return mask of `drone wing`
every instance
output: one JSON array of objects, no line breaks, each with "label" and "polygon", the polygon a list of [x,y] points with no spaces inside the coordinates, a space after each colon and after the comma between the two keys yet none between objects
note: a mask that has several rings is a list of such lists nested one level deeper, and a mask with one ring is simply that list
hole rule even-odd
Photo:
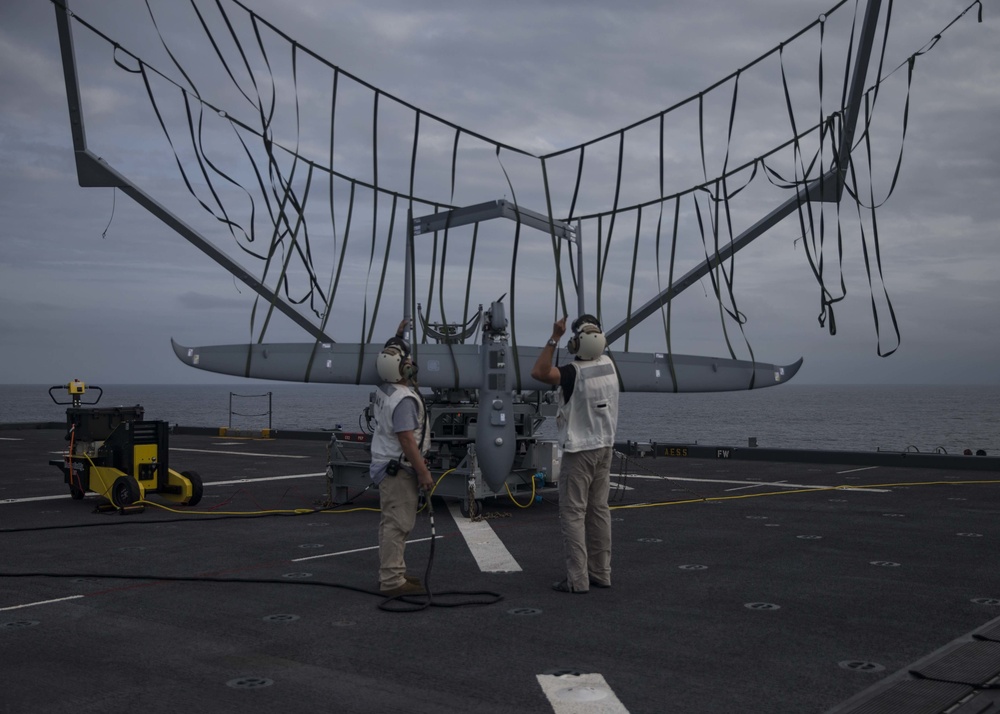
[{"label": "drone wing", "polygon": [[[235,376],[284,381],[374,385],[380,382],[375,366],[375,358],[382,347],[376,344],[340,343],[297,343],[241,344],[193,347],[183,346],[171,340],[174,352],[182,362],[198,369]],[[704,392],[739,391],[783,384],[795,376],[802,364],[802,359],[786,366],[734,359],[661,353],[627,352],[612,355],[619,372],[623,392]],[[424,344],[413,347],[420,386],[428,388],[478,389],[482,386],[483,366],[480,346],[475,344]],[[541,349],[536,347],[519,347],[513,354],[511,377],[520,377],[508,389],[548,389],[529,375]],[[564,363],[573,357],[560,350],[556,361]]]}]

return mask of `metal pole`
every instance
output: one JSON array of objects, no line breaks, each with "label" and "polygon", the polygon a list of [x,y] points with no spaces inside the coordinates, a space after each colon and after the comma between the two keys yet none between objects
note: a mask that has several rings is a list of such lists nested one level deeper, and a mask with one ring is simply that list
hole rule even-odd
[{"label": "metal pole", "polygon": [[838,166],[840,174],[838,185],[838,199],[845,179],[862,100],[882,0],[869,0],[860,35],[856,62],[854,67],[844,115],[844,122],[841,134],[841,144],[838,156]]},{"label": "metal pole", "polygon": [[64,7],[54,3],[77,172],[80,187],[110,187],[119,189],[249,287],[321,342],[335,342],[324,331],[317,327],[239,264],[128,179],[87,148],[83,110],[70,22],[68,0],[63,0]]}]

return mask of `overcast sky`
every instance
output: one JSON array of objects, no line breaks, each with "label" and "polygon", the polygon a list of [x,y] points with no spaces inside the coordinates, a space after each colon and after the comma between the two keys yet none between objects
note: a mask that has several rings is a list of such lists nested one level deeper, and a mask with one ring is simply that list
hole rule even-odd
[{"label": "overcast sky", "polygon": [[[796,218],[789,218],[736,256],[734,294],[748,320],[742,333],[730,320],[727,333],[739,355],[784,365],[804,356],[798,383],[1000,384],[1000,77],[1000,5],[988,0],[981,25],[972,10],[915,62],[901,172],[892,195],[877,213],[882,275],[869,284],[854,202],[843,203],[845,299],[836,307],[837,335],[819,326],[820,289],[810,269]],[[834,4],[834,0],[672,0],[668,2],[353,2],[245,0],[250,7],[302,45],[385,93],[478,134],[539,156],[631,125],[697,93],[786,40]],[[3,383],[208,383],[227,379],[190,369],[174,358],[169,338],[188,346],[249,342],[253,292],[118,190],[78,187],[53,6],[42,0],[10,0],[0,5],[0,349]],[[258,275],[261,268],[189,193],[137,76],[121,69],[136,64],[75,26],[90,148]],[[730,146],[729,167],[763,154],[791,137],[777,64],[741,77],[737,131],[727,145],[730,93],[706,101],[708,174],[716,175]],[[515,196],[529,209],[546,211],[532,163],[473,147],[463,139],[454,204]],[[188,2],[151,2],[161,31],[198,88],[230,113],[246,107],[210,54],[200,55]],[[550,238],[534,235],[519,256],[517,339],[543,344],[556,313]],[[149,64],[177,76],[140,0],[73,1],[72,10]],[[967,7],[967,0],[909,0],[895,4],[883,75],[902,64]],[[710,281],[704,279],[674,302],[670,345],[680,353],[726,355],[726,343]],[[887,194],[900,150],[907,77],[905,66],[887,81],[873,128],[873,181],[878,202]],[[337,166],[367,181],[371,173],[371,115],[362,88],[342,86]],[[385,99],[380,104],[379,181],[404,186],[410,160],[412,119]],[[814,31],[784,57],[800,130],[817,122],[818,31]],[[328,325],[337,340],[356,341],[360,323],[351,317],[371,310],[379,273],[367,275],[367,261],[360,270],[349,267]],[[311,136],[311,122],[329,110],[329,75],[304,57],[298,67],[300,150],[323,157],[322,132]],[[667,188],[678,191],[702,180],[697,120],[689,113],[669,125]],[[602,289],[605,327],[626,317],[635,218],[619,231]],[[636,177],[660,152],[655,126],[630,134],[621,205],[646,201],[655,182]],[[853,3],[835,13],[823,38],[825,94],[839,98]],[[507,290],[512,231],[487,235],[500,256],[479,269],[470,302],[487,304]],[[594,146],[576,215],[607,209],[617,156]],[[655,212],[645,213],[636,273],[635,305],[656,295]],[[738,232],[785,199],[761,175],[734,214]],[[445,157],[423,180],[447,185],[453,137],[422,118],[421,150]],[[554,212],[564,216],[574,182],[575,155],[552,166]],[[633,333],[631,349],[664,350],[665,330],[659,315]],[[322,286],[329,282],[337,244],[317,228],[313,250]],[[459,261],[448,271],[454,314],[461,311],[465,280]],[[692,234],[679,254],[678,274],[698,263],[701,237]],[[309,341],[302,330],[277,319],[266,339]],[[835,211],[827,207],[827,271],[837,262]],[[279,96],[294,97],[290,66],[274,59]],[[402,307],[381,307],[377,335],[394,328]],[[360,207],[351,241],[361,247],[372,230]],[[183,105],[163,103],[164,122],[185,127]],[[884,294],[888,293],[901,336],[895,354],[881,358],[897,344]],[[594,310],[596,278],[586,269],[589,309]],[[293,124],[294,102],[285,105],[283,131]],[[880,317],[877,331],[872,314],[873,292]],[[826,98],[823,113],[837,108]]]}]

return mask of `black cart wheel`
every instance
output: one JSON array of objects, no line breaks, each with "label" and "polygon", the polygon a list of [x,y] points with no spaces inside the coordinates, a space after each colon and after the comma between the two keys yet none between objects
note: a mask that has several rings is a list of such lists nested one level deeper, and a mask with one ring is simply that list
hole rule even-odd
[{"label": "black cart wheel", "polygon": [[200,502],[203,496],[203,483],[202,479],[198,473],[194,471],[184,471],[180,474],[188,479],[192,485],[192,495],[185,505],[188,506],[193,506]]},{"label": "black cart wheel", "polygon": [[85,496],[85,492],[75,484],[70,484],[70,490],[71,498],[75,500],[82,500]]},{"label": "black cart wheel", "polygon": [[110,495],[113,504],[120,509],[133,504],[140,499],[140,489],[137,481],[131,476],[126,475],[117,478],[113,483],[111,488]]},{"label": "black cart wheel", "polygon": [[477,499],[472,501],[472,506],[470,511],[470,505],[469,500],[467,497],[460,500],[460,511],[463,516],[467,518],[474,518],[478,516],[482,513],[482,500]]}]

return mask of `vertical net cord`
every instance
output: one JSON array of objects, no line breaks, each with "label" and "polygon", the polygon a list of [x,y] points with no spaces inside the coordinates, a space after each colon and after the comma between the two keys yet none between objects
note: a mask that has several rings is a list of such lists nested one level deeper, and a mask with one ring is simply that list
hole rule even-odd
[{"label": "vertical net cord", "polygon": [[[331,89],[330,132],[328,159],[329,166],[328,195],[330,214],[330,224],[333,242],[334,256],[338,256],[338,240],[334,186],[335,182],[334,170],[335,154],[334,150],[336,131],[336,107],[339,85],[339,70],[335,70]],[[328,295],[320,328],[325,334],[335,297],[343,264],[344,253],[340,252],[339,258],[331,269],[330,279],[327,291]],[[343,247],[346,252],[346,232]]]},{"label": "vertical net cord", "polygon": [[[439,231],[435,230],[433,233],[431,257],[430,258],[430,273],[427,286],[427,307],[428,317],[433,305],[433,298],[434,284],[437,273],[437,259],[439,244]],[[422,335],[421,342],[422,344],[427,342],[427,337],[426,332]],[[440,208],[435,205],[435,213]]]},{"label": "vertical net cord", "polygon": [[[718,212],[720,202],[725,209],[726,230],[730,246],[732,246],[734,238],[731,209],[731,199],[748,185],[756,171],[756,162],[750,178],[745,185],[730,193],[728,182],[729,177],[728,168],[739,93],[739,82],[742,74],[738,70],[733,79],[733,88],[728,125],[726,150],[721,173],[722,196],[709,194],[710,198],[717,203],[713,221],[713,230],[716,240],[715,246],[720,272],[727,285],[728,297],[732,310],[725,308],[739,328],[750,357],[750,362],[755,363],[754,351],[746,334],[744,326],[747,320],[746,316],[739,310],[735,294],[735,252],[731,252],[729,257],[730,269],[726,270],[724,262],[719,256],[719,223]],[[755,382],[755,370],[752,370],[748,389],[753,389]],[[723,319],[723,330],[728,345],[728,334]],[[730,345],[730,353],[735,359],[735,355]],[[720,301],[720,308],[724,307]]]},{"label": "vertical net cord", "polygon": [[[880,248],[878,235],[873,183],[870,179],[869,186],[871,204],[868,208],[872,221],[872,233],[873,249],[878,276],[891,318],[896,340],[896,346],[887,352],[883,352],[881,338],[881,333],[877,307],[872,280],[872,272],[867,239],[861,216],[861,202],[856,202],[862,238],[862,245],[866,271],[868,278],[872,311],[877,341],[877,354],[881,357],[887,357],[895,352],[900,344],[900,335],[894,310],[886,288],[882,271]],[[864,141],[870,172],[871,162],[870,141],[866,132]],[[850,166],[852,182],[857,187],[857,180],[853,161]],[[865,109],[867,120],[870,107],[866,94]]]},{"label": "vertical net cord", "polygon": [[462,324],[465,325],[470,321],[469,310],[471,303],[471,291],[472,277],[474,269],[478,238],[479,226],[479,222],[475,222],[473,226],[473,232],[471,242],[469,266],[470,266],[464,299],[465,307]]},{"label": "vertical net cord", "polygon": [[[573,195],[571,201],[569,213],[566,219],[567,222],[573,221],[576,215],[575,210],[582,178],[584,163],[585,147],[581,146],[577,169]],[[584,276],[577,276],[576,271],[576,262],[573,257],[571,243],[569,253],[569,258],[570,272],[573,283],[574,291],[578,293],[580,282]],[[577,250],[582,252],[582,227],[580,219],[577,218],[577,228],[576,232],[577,242]],[[568,311],[563,313],[568,315]]]},{"label": "vertical net cord", "polygon": [[831,330],[835,329],[835,320],[833,316],[833,308],[829,298],[831,294],[826,284],[826,278],[824,269],[825,247],[826,211],[825,196],[828,179],[825,168],[826,126],[823,110],[824,104],[824,56],[823,52],[826,26],[825,16],[820,18],[820,31],[818,71],[819,126],[822,127],[819,133],[819,188],[821,200],[819,206],[819,243],[817,253],[817,269],[820,276],[820,288],[821,310],[818,319],[819,325],[823,327],[829,316],[829,326]]},{"label": "vertical net cord", "polygon": [[[800,231],[808,264],[820,288],[821,307],[818,321],[821,327],[825,325],[829,307],[825,296],[830,294],[826,286],[823,271],[823,259],[825,232],[825,226],[823,204],[826,178],[823,174],[823,158],[825,129],[826,125],[825,121],[820,122],[819,149],[807,168],[804,160],[801,144],[798,138],[796,123],[784,63],[783,47],[779,54],[782,85],[785,99],[787,116],[796,139],[794,143],[793,162],[795,177],[791,185],[796,192],[797,205],[796,212],[799,219]],[[820,179],[819,235],[817,240],[816,223],[808,184],[814,165],[820,161]],[[820,19],[820,51],[819,55],[820,105],[822,112],[823,45],[822,41],[825,28],[825,16]],[[852,32],[852,48],[848,53],[848,64],[853,53],[853,30]]]},{"label": "vertical net cord", "polygon": [[[629,281],[629,285],[627,301],[627,314],[631,315],[634,297],[635,279],[640,244],[642,215],[642,207],[640,206],[636,211],[636,223],[632,254],[631,270],[632,280]],[[627,330],[625,334],[624,351],[628,353],[631,330]]]},{"label": "vertical net cord", "polygon": [[[558,307],[561,302],[563,315],[568,315],[562,279],[561,265],[562,257],[562,242],[555,234],[555,228],[550,187],[546,159],[540,159],[545,197],[550,239],[553,253],[556,278],[555,285],[555,309],[558,313]],[[577,182],[578,187],[580,178],[578,173]]]},{"label": "vertical net cord", "polygon": [[[455,356],[453,343],[449,336],[448,320],[444,302],[446,262],[447,264],[448,231],[449,227],[446,222],[441,252],[441,268],[438,280],[438,301],[442,328],[440,332],[445,336],[445,343],[448,347],[453,377],[453,388],[458,389],[460,385],[460,372],[458,362]],[[428,305],[428,320],[430,317],[431,306]]]},{"label": "vertical net cord", "polygon": [[521,391],[521,384],[519,362],[517,351],[517,341],[515,327],[515,310],[516,266],[520,242],[521,223],[519,206],[512,182],[500,156],[501,147],[498,143],[495,147],[495,155],[511,193],[515,214],[515,228],[514,243],[512,251],[512,261],[508,293],[510,297],[509,309],[510,317],[509,322],[511,326],[510,334],[514,366],[515,386],[515,391]]},{"label": "vertical net cord", "polygon": [[[665,136],[665,114],[660,114],[658,125],[658,165],[659,193],[660,199],[658,207],[658,214],[655,237],[655,249],[657,284],[657,294],[663,294],[660,256],[665,188],[665,156],[664,152]],[[668,294],[665,309],[663,304],[660,305],[660,314],[663,325],[668,364],[675,393],[677,388],[671,345],[671,307],[673,298],[673,294]],[[673,293],[673,272],[676,241],[671,244],[671,258],[668,271],[668,290]],[[675,199],[675,213],[679,204]],[[674,229],[676,237],[676,212]]]},{"label": "vertical net cord", "polygon": [[[301,250],[298,238],[299,231],[305,229],[304,202],[296,212],[296,221],[294,226],[288,233],[290,241],[278,278],[273,300],[268,301],[268,308],[265,319],[260,331],[258,342],[262,343],[266,331],[275,308],[278,293],[283,287],[287,298],[292,304],[300,304],[310,297],[312,290],[299,300],[292,298],[289,293],[289,283],[287,279],[287,271],[293,257],[297,252],[301,256]],[[313,167],[309,166],[307,173],[305,193],[307,198],[313,175]],[[291,189],[289,184],[289,194]]]},{"label": "vertical net cord", "polygon": [[[727,348],[731,357],[735,359],[736,355],[731,343],[725,319],[726,312],[739,322],[732,285],[728,278],[720,252],[719,237],[719,214],[721,199],[717,198],[720,184],[724,184],[724,179],[716,179],[710,183],[708,177],[705,147],[704,112],[704,93],[698,97],[699,141],[704,176],[706,183],[701,187],[712,210],[707,211],[713,239],[713,252],[709,252],[705,234],[705,227],[697,192],[692,194],[706,262],[716,264],[708,272],[719,309],[720,323]],[[728,163],[738,90],[739,72],[735,78],[729,121],[729,126],[723,176]],[[729,310],[725,305],[722,298],[722,282],[725,278],[729,291],[729,298],[734,310]],[[714,194],[709,187],[712,182],[715,186]],[[725,200],[728,212],[728,196]]]},{"label": "vertical net cord", "polygon": [[[338,239],[336,215],[334,162],[335,158],[336,112],[339,84],[339,70],[335,69],[331,89],[330,124],[330,132],[328,158],[329,169],[328,184],[328,197],[330,216],[330,222],[335,260],[331,268],[330,278],[327,290],[327,296],[319,329],[326,334],[345,259],[352,214],[355,191],[353,182],[351,183],[350,200],[343,241],[338,256]],[[314,342],[307,368],[305,381],[310,381],[312,368],[321,341],[317,338]]]},{"label": "vertical net cord", "polygon": [[372,313],[372,319],[366,341],[368,344],[374,340],[373,335],[386,282],[390,256],[395,228],[398,200],[398,196],[393,195],[390,213],[389,223],[386,242],[376,295],[375,302]]},{"label": "vertical net cord", "polygon": [[[731,356],[735,358],[735,354],[730,343],[724,318],[721,290],[717,273],[719,269],[718,250],[718,237],[716,222],[711,220],[714,237],[716,265],[707,271],[720,312],[720,322],[726,344]],[[703,169],[703,178],[705,182],[702,189],[711,200],[711,194],[709,187],[705,142],[704,111],[704,101],[705,93],[700,93],[698,97],[698,124],[700,157]],[[711,265],[711,259],[706,239],[704,222],[702,216],[697,192],[692,194],[701,239],[706,262]]]},{"label": "vertical net cord", "polygon": [[[368,270],[366,277],[360,335],[360,341],[363,345],[367,341],[366,334],[370,337],[368,306],[368,294],[378,233],[378,205],[379,201],[378,180],[378,115],[380,91],[376,90],[373,95],[372,119],[372,171],[373,181],[371,233]],[[375,319],[373,314],[370,319],[373,328]],[[391,234],[388,239],[391,241]]]},{"label": "vertical net cord", "polygon": [[[875,209],[883,204],[894,191],[901,166],[908,120],[913,68],[916,56],[930,49],[941,35],[936,36],[929,47],[910,56],[906,62],[908,66],[907,89],[902,122],[903,126],[899,153],[890,187],[884,200],[877,204],[874,197],[874,183],[870,144],[870,127],[874,108],[883,77],[883,69],[893,6],[889,0],[886,12],[886,18],[875,86],[864,94],[865,108],[864,130],[851,150],[864,142],[868,164],[870,203],[867,207],[870,212],[872,223],[872,238],[876,260],[877,274],[891,319],[896,339],[896,347],[884,354],[881,342],[881,332],[871,270],[867,236],[860,211],[864,204],[857,190],[857,180],[854,161],[847,161],[853,188],[844,180],[843,187],[854,200],[858,213],[858,221],[876,333],[877,353],[884,357],[891,355],[899,347],[900,335],[893,306],[886,287],[882,271],[880,250]],[[836,300],[830,300],[830,334],[837,333],[831,305]],[[847,294],[841,270],[841,299]],[[838,205],[838,247],[840,244],[839,203]],[[949,26],[972,8],[971,4],[962,14],[955,18]]]},{"label": "vertical net cord", "polygon": [[602,308],[601,304],[604,275],[605,275],[616,218],[619,211],[620,194],[621,190],[624,153],[625,131],[618,132],[619,141],[615,191],[612,210],[610,216],[607,238],[605,242],[603,256],[601,252],[600,242],[598,246],[599,261],[598,265],[596,291],[597,317],[599,321],[603,323]]},{"label": "vertical net cord", "polygon": [[[667,360],[674,393],[678,392],[679,388],[671,340],[671,332],[672,296],[667,302],[665,315],[661,306],[661,315],[663,320],[667,347]],[[676,253],[678,233],[680,218],[680,196],[674,198],[674,212],[668,275],[668,286],[673,291]],[[660,257],[662,210],[662,202],[660,208],[660,218],[658,222],[656,240],[657,275],[658,287],[662,293],[660,271]]]},{"label": "vertical net cord", "polygon": [[[413,199],[420,130],[421,112],[415,112],[413,135],[413,144],[411,153],[408,191],[409,195],[408,216],[411,223],[407,228],[408,243],[404,260],[404,271],[408,265],[411,272],[410,286],[411,290],[410,301],[411,311],[416,310],[416,281],[415,250],[414,245],[416,238],[412,223],[414,203]],[[412,319],[414,315],[409,316],[412,321],[414,333],[410,335],[410,345],[415,347],[418,342],[415,332],[417,321]]]},{"label": "vertical net cord", "polygon": [[[441,269],[439,283],[438,295],[442,326],[451,359],[454,389],[458,389],[460,384],[460,372],[458,362],[455,356],[453,342],[448,335],[448,320],[444,302],[445,283],[444,279],[447,256],[448,236],[451,214],[446,222],[441,258]],[[456,128],[452,149],[451,168],[450,203],[454,203],[458,151],[461,131]],[[468,295],[471,289],[471,278],[472,266],[470,257],[470,265],[467,271],[466,302],[463,308],[463,313],[467,313],[468,307]],[[428,319],[432,305],[428,304]]]},{"label": "vertical net cord", "polygon": [[719,258],[718,229],[718,218],[719,202],[712,202],[711,192],[705,187],[706,200],[711,204],[705,209],[708,216],[709,230],[712,234],[714,251],[710,251],[706,238],[706,232],[705,221],[697,194],[692,194],[705,257],[707,262],[715,262],[715,266],[707,272],[711,283],[718,308],[723,335],[726,346],[731,358],[735,359],[736,355],[730,340],[725,319],[725,315],[728,311],[724,304],[722,297],[721,259]]}]

